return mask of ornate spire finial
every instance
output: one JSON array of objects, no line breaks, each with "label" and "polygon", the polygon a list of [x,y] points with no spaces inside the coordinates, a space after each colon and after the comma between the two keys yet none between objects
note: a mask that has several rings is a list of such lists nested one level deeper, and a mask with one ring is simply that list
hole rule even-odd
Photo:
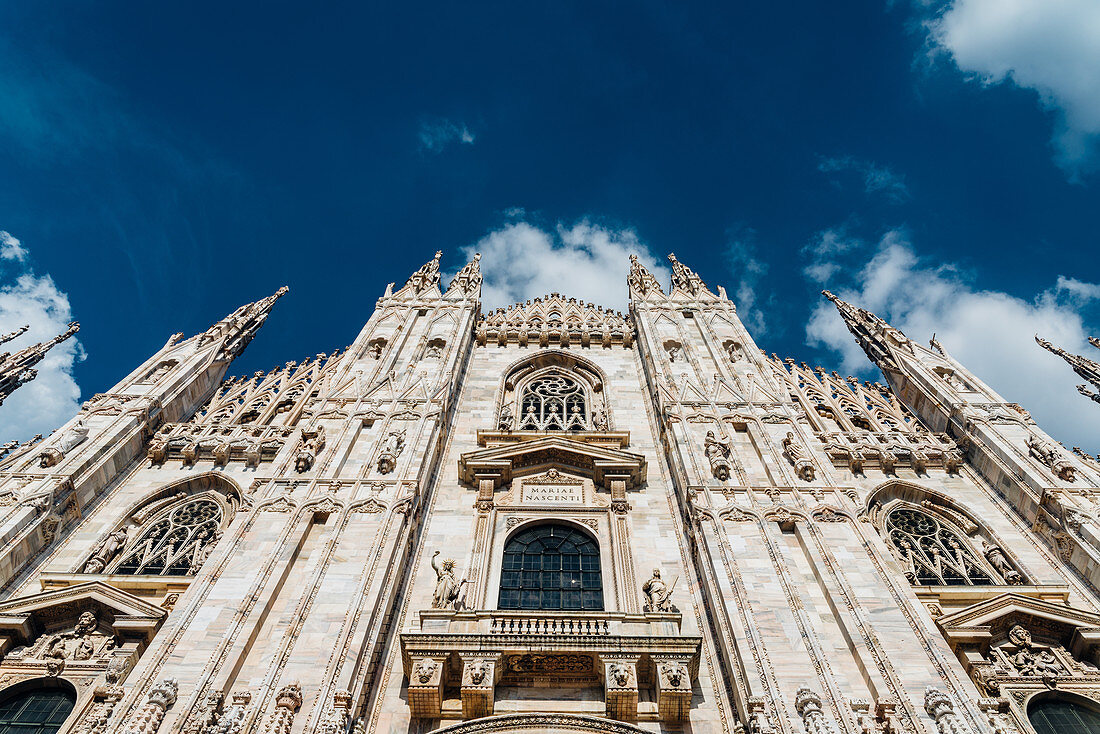
[{"label": "ornate spire finial", "polygon": [[1089,336],[1087,338],[1090,344],[1096,348],[1100,349],[1100,338]]},{"label": "ornate spire finial", "polygon": [[470,294],[479,289],[482,282],[482,277],[479,264],[481,257],[481,253],[475,253],[473,259],[462,268],[454,277],[448,287],[448,292],[453,290],[459,288],[463,294]]},{"label": "ornate spire finial", "polygon": [[897,370],[898,366],[888,346],[888,336],[895,341],[908,344],[908,340],[897,330],[871,312],[848,303],[826,289],[821,293],[835,305],[850,332],[855,336],[857,342],[874,364],[884,371]]},{"label": "ornate spire finial", "polygon": [[428,262],[416,271],[407,281],[405,287],[412,286],[415,292],[419,293],[439,283],[440,279],[439,270],[439,263],[442,255],[442,251],[436,251],[433,259]]},{"label": "ornate spire finial", "polygon": [[198,343],[200,347],[217,340],[223,341],[215,361],[222,361],[232,359],[239,355],[250,342],[268,317],[275,302],[289,291],[288,286],[282,286],[273,294],[258,301],[246,304],[212,326],[199,337]]},{"label": "ornate spire finial", "polygon": [[698,275],[688,267],[677,260],[674,254],[670,253],[668,257],[673,269],[672,276],[672,290],[680,289],[692,295],[706,290],[706,285]]},{"label": "ornate spire finial", "polygon": [[[50,349],[71,337],[79,331],[79,322],[71,322],[64,332],[50,340],[33,345],[17,352],[0,355],[0,404],[17,388],[37,377],[37,370],[32,368],[44,358]],[[23,328],[4,337],[3,342],[10,341],[26,331],[28,327]]]},{"label": "ornate spire finial", "polygon": [[[1091,391],[1085,384],[1077,386],[1078,392],[1096,402],[1100,403],[1100,364],[1093,360],[1083,356],[1070,353],[1061,348],[1056,346],[1036,335],[1035,340],[1041,347],[1061,357],[1066,361],[1076,374],[1089,382],[1098,392]],[[1100,346],[1097,340],[1089,336],[1089,341],[1095,346]]]},{"label": "ornate spire finial", "polygon": [[5,335],[0,336],[0,344],[6,343],[20,336],[29,329],[29,324],[23,326],[15,331]]},{"label": "ornate spire finial", "polygon": [[642,265],[636,253],[629,256],[631,265],[628,277],[628,287],[632,290],[637,291],[640,295],[644,295],[653,290],[663,293],[660,285],[656,278]]}]

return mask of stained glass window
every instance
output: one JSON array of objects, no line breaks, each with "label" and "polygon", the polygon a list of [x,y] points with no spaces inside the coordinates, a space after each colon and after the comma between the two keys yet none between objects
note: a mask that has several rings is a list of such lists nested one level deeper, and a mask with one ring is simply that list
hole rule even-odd
[{"label": "stained glass window", "polygon": [[111,573],[180,576],[191,575],[196,572],[210,552],[217,539],[224,515],[221,506],[212,499],[196,499],[177,506],[154,521],[128,548],[122,559]]},{"label": "stained glass window", "polygon": [[29,691],[10,698],[0,705],[0,734],[53,734],[58,731],[74,707],[76,695],[59,687]]},{"label": "stained glass window", "polygon": [[582,386],[573,378],[563,374],[552,373],[534,379],[525,387],[520,405],[520,430],[541,430],[545,431],[584,430],[588,428],[588,415],[585,392]]},{"label": "stained glass window", "polygon": [[962,539],[950,528],[934,516],[912,508],[897,508],[890,513],[886,522],[887,534],[900,556],[907,575],[912,583],[919,585],[989,585],[995,583],[989,573]]},{"label": "stained glass window", "polygon": [[1032,707],[1029,713],[1029,719],[1032,726],[1038,734],[1100,734],[1100,713],[1088,708],[1067,701],[1050,700],[1041,701]]},{"label": "stained glass window", "polygon": [[509,540],[504,550],[499,602],[499,609],[562,610],[603,610],[602,586],[599,549],[596,541],[584,532],[570,526],[550,524],[537,526],[519,533]]}]

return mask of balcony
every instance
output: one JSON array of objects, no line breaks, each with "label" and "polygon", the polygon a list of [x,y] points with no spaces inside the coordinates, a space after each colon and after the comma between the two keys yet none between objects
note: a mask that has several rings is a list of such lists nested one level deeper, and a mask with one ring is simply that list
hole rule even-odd
[{"label": "balcony", "polygon": [[498,686],[521,696],[524,688],[594,689],[601,693],[604,716],[622,720],[657,719],[676,722],[688,718],[693,682],[697,678],[701,637],[682,635],[680,613],[629,614],[616,612],[550,612],[479,610],[422,610],[418,630],[401,633],[404,672],[408,678],[408,701],[414,717],[426,719],[475,718],[495,714]]}]

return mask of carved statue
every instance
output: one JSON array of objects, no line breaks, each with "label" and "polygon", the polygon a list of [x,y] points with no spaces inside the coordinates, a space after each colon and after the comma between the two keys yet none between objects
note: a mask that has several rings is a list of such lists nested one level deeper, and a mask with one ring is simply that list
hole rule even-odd
[{"label": "carved statue", "polygon": [[1048,647],[1035,644],[1029,631],[1020,625],[1016,625],[1009,631],[1008,640],[1010,644],[1009,648],[1017,651],[1007,655],[1007,660],[1016,670],[1019,675],[1040,677],[1061,675],[1066,673],[1063,665]]},{"label": "carved statue", "polygon": [[740,344],[731,341],[727,343],[726,350],[728,357],[731,362],[736,363],[743,359],[744,355]]},{"label": "carved statue", "polygon": [[1054,442],[1043,440],[1033,434],[1028,436],[1026,443],[1029,449],[1029,453],[1052,470],[1057,477],[1072,483],[1075,479],[1075,473],[1076,469],[1073,464],[1066,459],[1058,446]]},{"label": "carved statue", "polygon": [[599,407],[594,412],[592,421],[593,423],[593,427],[598,431],[604,431],[608,430],[608,421],[606,412],[603,407]]},{"label": "carved statue", "polygon": [[510,431],[513,429],[514,421],[514,415],[510,404],[506,404],[502,407],[498,421],[498,430],[503,431]]},{"label": "carved statue", "polygon": [[325,444],[325,431],[324,426],[318,426],[317,431],[303,431],[296,457],[295,468],[299,474],[309,470],[313,465],[318,454]]},{"label": "carved statue", "polygon": [[455,561],[451,559],[444,559],[441,568],[436,559],[440,552],[436,550],[432,557],[431,564],[438,577],[433,595],[432,604],[432,609],[444,609],[459,608],[459,596],[467,580],[465,579],[460,582],[456,581],[454,570]]},{"label": "carved statue", "polygon": [[794,467],[798,476],[805,481],[811,481],[814,479],[815,471],[814,465],[809,459],[805,450],[797,440],[793,432],[788,432],[782,442],[784,453],[790,462]]},{"label": "carved statue", "polygon": [[479,659],[469,663],[470,677],[471,684],[480,685],[485,681],[489,671],[489,664],[484,660]]},{"label": "carved statue", "polygon": [[63,434],[57,445],[58,449],[64,453],[67,453],[85,440],[89,434],[89,430],[85,425],[82,420],[78,420],[76,424]]},{"label": "carved statue", "polygon": [[396,466],[397,459],[404,447],[405,443],[405,430],[391,431],[384,440],[383,447],[377,461],[378,470],[384,474],[392,472]]},{"label": "carved statue", "polygon": [[1023,579],[1019,573],[1010,565],[1002,549],[983,540],[982,543],[982,550],[983,554],[996,571],[1003,577],[1008,584],[1018,585],[1023,583]]},{"label": "carved statue", "polygon": [[379,360],[381,358],[383,350],[383,342],[379,341],[372,341],[368,346],[367,352],[370,357],[375,360]]},{"label": "carved statue", "polygon": [[718,479],[723,481],[729,478],[731,469],[729,458],[731,452],[729,438],[721,441],[716,438],[714,431],[708,431],[706,435],[704,452],[709,460],[713,475]]},{"label": "carved statue", "polygon": [[647,600],[643,607],[644,612],[677,612],[678,610],[670,601],[673,589],[678,579],[674,579],[672,586],[667,586],[661,577],[660,569],[654,569],[652,577],[643,584],[642,590]]},{"label": "carved statue", "polygon": [[109,563],[121,553],[128,540],[128,526],[114,532],[105,537],[95,549],[92,556],[85,564],[82,570],[85,573],[102,573]]},{"label": "carved statue", "polygon": [[438,344],[429,344],[425,353],[425,359],[438,359],[442,357],[442,346]]},{"label": "carved statue", "polygon": [[91,611],[85,611],[79,617],[72,633],[78,637],[83,637],[95,631],[97,626],[97,617],[95,613]]},{"label": "carved statue", "polygon": [[85,638],[78,641],[73,653],[73,660],[87,660],[91,658],[94,652],[94,647],[91,641]]},{"label": "carved statue", "polygon": [[673,344],[668,347],[668,357],[670,362],[674,363],[682,358],[682,349],[679,345]]}]

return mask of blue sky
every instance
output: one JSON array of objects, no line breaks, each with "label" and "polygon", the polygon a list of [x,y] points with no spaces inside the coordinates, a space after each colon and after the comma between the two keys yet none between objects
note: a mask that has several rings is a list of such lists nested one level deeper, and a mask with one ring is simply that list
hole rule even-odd
[{"label": "blue sky", "polygon": [[0,231],[0,330],[32,321],[31,340],[78,318],[83,327],[0,412],[0,440],[54,427],[91,394],[106,389],[177,331],[195,333],[240,304],[288,284],[292,291],[232,371],[246,373],[349,344],[389,280],[401,280],[440,248],[451,272],[476,248],[485,252],[487,307],[553,290],[624,308],[626,253],[635,250],[657,262],[672,250],[713,285],[725,284],[762,349],[867,377],[876,374],[817,294],[825,286],[872,308],[923,342],[934,332],[946,347],[1065,442],[1100,452],[1100,407],[1078,396],[1070,369],[1029,341],[1035,331],[1073,351],[1099,357],[1084,335],[1100,333],[1100,268],[1096,255],[1100,193],[1100,8],[1093,0],[958,0],[892,3],[560,3],[319,4],[6,3],[0,11]]}]

